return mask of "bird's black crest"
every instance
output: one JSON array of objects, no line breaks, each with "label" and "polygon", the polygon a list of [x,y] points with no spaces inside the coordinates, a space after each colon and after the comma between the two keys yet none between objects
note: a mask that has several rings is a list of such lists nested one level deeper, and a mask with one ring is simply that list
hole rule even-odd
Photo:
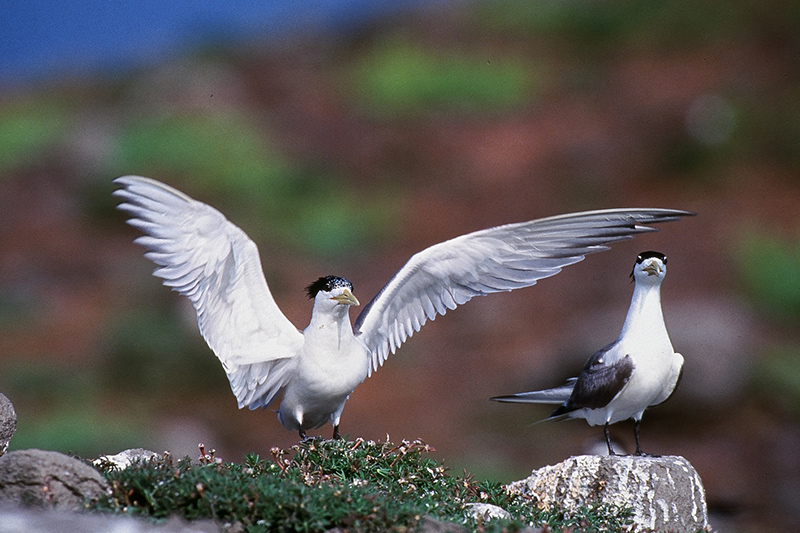
[{"label": "bird's black crest", "polygon": [[645,259],[650,258],[657,258],[661,260],[666,265],[667,259],[666,255],[660,252],[654,251],[646,251],[639,254],[636,261],[637,264],[641,264]]},{"label": "bird's black crest", "polygon": [[305,288],[309,299],[314,299],[318,292],[323,291],[327,292],[339,287],[347,287],[352,293],[353,289],[353,286],[351,282],[344,278],[330,275],[330,276],[321,277]]},{"label": "bird's black crest", "polygon": [[666,266],[667,262],[667,258],[666,255],[660,252],[654,251],[647,251],[640,253],[637,257],[634,267],[631,272],[630,276],[633,281],[634,276],[635,266],[642,263],[645,259],[652,258],[656,258],[662,261]]}]

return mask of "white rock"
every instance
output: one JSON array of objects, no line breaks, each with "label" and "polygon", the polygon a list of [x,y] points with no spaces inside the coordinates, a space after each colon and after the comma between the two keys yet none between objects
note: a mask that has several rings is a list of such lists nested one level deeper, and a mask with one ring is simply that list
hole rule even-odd
[{"label": "white rock", "polygon": [[633,526],[629,531],[698,531],[707,527],[707,511],[704,488],[698,474],[686,459],[676,456],[654,457],[620,456],[576,456],[556,465],[544,467],[535,471],[527,479],[511,483],[508,487],[510,491],[523,494],[532,498],[532,503],[541,508],[559,507],[569,512],[586,505],[609,504],[633,509]]},{"label": "white rock", "polygon": [[124,470],[135,461],[148,461],[152,459],[157,459],[161,457],[158,453],[141,448],[129,449],[114,455],[103,455],[93,461],[94,466],[105,467],[111,466],[120,470]]},{"label": "white rock", "polygon": [[511,519],[512,517],[510,513],[498,506],[486,503],[467,503],[465,506],[466,513],[476,519],[480,519],[485,521],[498,518],[503,519]]}]

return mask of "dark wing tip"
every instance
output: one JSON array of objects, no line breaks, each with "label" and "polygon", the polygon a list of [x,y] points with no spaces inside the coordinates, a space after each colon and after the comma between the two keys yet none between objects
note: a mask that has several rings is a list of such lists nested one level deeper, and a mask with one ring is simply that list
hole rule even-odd
[{"label": "dark wing tip", "polygon": [[490,397],[489,400],[494,401],[503,402],[512,401],[512,399],[516,396],[512,395],[505,395],[501,396],[498,396]]}]

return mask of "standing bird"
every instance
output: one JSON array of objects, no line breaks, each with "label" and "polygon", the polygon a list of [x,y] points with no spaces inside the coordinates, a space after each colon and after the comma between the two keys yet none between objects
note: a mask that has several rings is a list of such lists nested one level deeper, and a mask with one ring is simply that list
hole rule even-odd
[{"label": "standing bird", "polygon": [[569,418],[583,418],[592,426],[603,424],[609,455],[615,455],[609,435],[609,425],[633,417],[637,455],[644,455],[640,443],[640,426],[642,415],[646,408],[657,405],[667,400],[675,390],[682,374],[684,360],[681,354],[675,352],[666,329],[661,306],[660,289],[666,273],[667,257],[660,252],[648,251],[637,256],[631,276],[635,283],[629,310],[617,340],[594,353],[586,363],[578,377],[569,379],[566,384],[556,388],[490,398],[502,402],[560,404],[547,420]]},{"label": "standing bird", "polygon": [[557,274],[564,266],[581,261],[587,254],[607,249],[606,244],[655,229],[642,225],[673,220],[692,213],[666,209],[616,209],[564,215],[486,229],[436,244],[413,256],[360,313],[352,327],[348,308],[359,305],[349,280],[333,276],[322,277],[307,287],[308,297],[314,300],[310,324],[300,332],[280,311],[267,285],[255,243],[217,210],[153,179],[128,175],[114,180],[121,188],[113,193],[124,201],[118,207],[132,216],[127,222],[145,233],[134,241],[148,249],[144,255],[159,266],[153,274],[163,279],[163,283],[191,300],[197,313],[200,332],[222,363],[240,407],[266,407],[283,388],[284,394],[277,414],[282,425],[306,438],[306,431],[332,422],[334,438],[338,438],[341,413],[351,392],[386,360],[404,341],[427,322],[474,297],[534,285],[537,280]]}]

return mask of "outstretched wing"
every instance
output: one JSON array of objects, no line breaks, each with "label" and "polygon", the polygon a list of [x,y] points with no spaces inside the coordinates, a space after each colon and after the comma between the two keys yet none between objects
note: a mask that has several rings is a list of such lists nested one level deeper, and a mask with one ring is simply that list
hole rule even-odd
[{"label": "outstretched wing", "polygon": [[637,234],[656,230],[644,224],[676,220],[692,213],[668,209],[612,209],[562,215],[491,228],[464,235],[432,246],[413,256],[362,311],[355,322],[356,333],[361,335],[372,355],[372,371],[376,370],[405,340],[430,320],[478,296],[530,286],[540,279],[555,275],[565,266],[581,261],[588,254],[608,249],[608,243],[630,238]]},{"label": "outstretched wing", "polygon": [[163,283],[191,300],[197,313],[200,332],[224,366],[240,407],[246,406],[253,408],[268,404],[289,379],[294,359],[303,341],[303,335],[280,311],[270,292],[263,274],[257,247],[247,235],[215,209],[155,180],[136,176],[124,176],[113,181],[122,187],[112,193],[124,201],[117,207],[133,216],[127,222],[146,234],[134,240],[147,249],[145,256],[159,266],[153,274],[163,279]]}]

